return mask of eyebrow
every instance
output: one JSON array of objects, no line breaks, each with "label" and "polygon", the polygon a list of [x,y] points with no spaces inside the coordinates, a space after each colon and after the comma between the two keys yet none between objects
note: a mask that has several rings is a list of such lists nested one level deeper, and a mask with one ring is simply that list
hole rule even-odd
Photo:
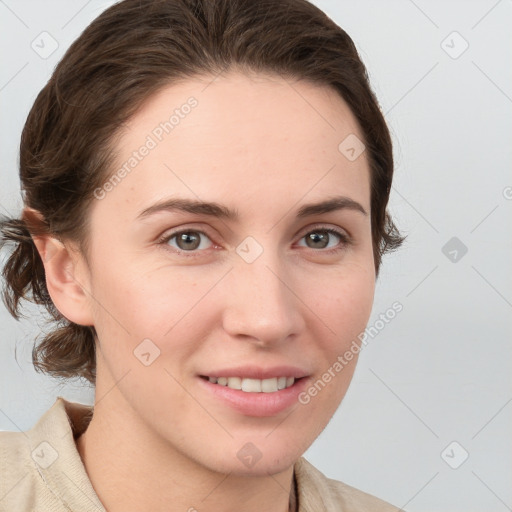
[{"label": "eyebrow", "polygon": [[[214,202],[207,202],[182,198],[170,198],[155,204],[143,210],[137,217],[137,219],[145,218],[154,214],[161,212],[181,211],[198,215],[204,215],[233,221],[237,221],[239,218],[238,210],[233,210],[221,204]],[[355,211],[367,216],[368,214],[362,205],[358,202],[346,196],[336,196],[320,202],[303,205],[297,212],[297,218],[303,218],[314,215],[327,213],[340,210],[350,210]]]}]

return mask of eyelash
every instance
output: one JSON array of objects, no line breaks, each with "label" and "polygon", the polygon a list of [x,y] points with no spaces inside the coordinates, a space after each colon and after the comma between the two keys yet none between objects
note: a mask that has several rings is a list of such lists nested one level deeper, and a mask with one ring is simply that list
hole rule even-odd
[{"label": "eyelash", "polygon": [[[313,227],[300,238],[302,240],[309,234],[316,232],[322,232],[337,236],[340,240],[339,245],[333,248],[327,249],[310,250],[324,254],[335,254],[345,249],[353,243],[351,238],[348,234],[333,228],[319,226],[317,227]],[[181,229],[181,230],[163,235],[157,240],[157,244],[163,246],[167,251],[168,243],[169,241],[179,235],[185,233],[196,233],[204,235],[211,240],[207,233],[198,229]],[[202,250],[197,249],[189,251],[182,250],[172,247],[172,252],[188,257],[197,257]]]}]

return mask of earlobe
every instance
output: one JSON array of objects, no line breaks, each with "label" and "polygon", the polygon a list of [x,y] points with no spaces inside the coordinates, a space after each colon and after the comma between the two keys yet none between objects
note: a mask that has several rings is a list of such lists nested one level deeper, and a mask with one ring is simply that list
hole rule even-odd
[{"label": "earlobe", "polygon": [[[93,321],[89,294],[87,290],[87,283],[83,272],[78,271],[79,267],[84,269],[84,262],[80,261],[81,255],[51,234],[41,234],[41,230],[35,229],[32,233],[32,238],[43,263],[45,271],[46,285],[53,303],[60,313],[71,322],[81,325],[93,325]],[[32,210],[28,212],[27,208],[24,212],[24,217],[30,227],[36,222],[34,215],[40,220],[40,214]]]}]

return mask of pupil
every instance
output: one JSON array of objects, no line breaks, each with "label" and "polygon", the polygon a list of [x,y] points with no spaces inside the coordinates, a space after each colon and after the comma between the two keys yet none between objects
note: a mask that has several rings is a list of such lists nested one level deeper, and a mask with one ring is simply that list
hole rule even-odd
[{"label": "pupil", "polygon": [[[182,233],[180,237],[179,238],[180,241],[185,243],[185,249],[186,248],[188,249],[193,248],[193,249],[197,248],[198,237],[194,235],[190,235],[190,231],[186,233]],[[192,242],[192,245],[189,243]],[[186,246],[187,244],[189,246],[187,247]]]},{"label": "pupil", "polygon": [[319,234],[319,232],[315,232],[315,233],[310,234],[309,239],[313,241],[315,244],[320,241],[320,242],[324,243],[320,245],[323,249],[327,244],[327,235],[325,234]]}]

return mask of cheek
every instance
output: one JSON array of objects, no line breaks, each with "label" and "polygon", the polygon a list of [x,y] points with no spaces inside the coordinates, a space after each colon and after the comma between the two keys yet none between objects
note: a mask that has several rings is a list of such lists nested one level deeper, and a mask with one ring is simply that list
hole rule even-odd
[{"label": "cheek", "polygon": [[364,331],[372,310],[375,287],[374,273],[369,266],[354,263],[346,266],[337,273],[316,286],[317,293],[308,295],[315,305],[313,310],[321,320],[312,320],[317,326],[314,333],[315,343],[318,351],[316,354],[321,362],[317,367],[318,373],[298,402],[306,406],[317,427],[318,435],[328,420],[334,413],[344,396],[350,384],[357,362],[360,350],[360,341],[358,337]]},{"label": "cheek", "polygon": [[124,345],[130,344],[133,348],[144,339],[152,339],[164,352],[166,347],[174,338],[182,339],[183,330],[192,332],[198,328],[197,316],[209,291],[219,279],[218,272],[202,272],[192,267],[157,267],[143,266],[139,263],[119,262],[111,260],[106,264],[98,268],[93,283],[95,325],[100,339],[112,339],[123,340]]},{"label": "cheek", "polygon": [[338,273],[332,274],[315,286],[310,286],[307,295],[315,306],[311,308],[321,319],[330,333],[330,349],[340,350],[346,345],[351,343],[365,328],[372,310],[375,288],[375,277],[371,267],[357,264],[352,264],[343,267]]}]

